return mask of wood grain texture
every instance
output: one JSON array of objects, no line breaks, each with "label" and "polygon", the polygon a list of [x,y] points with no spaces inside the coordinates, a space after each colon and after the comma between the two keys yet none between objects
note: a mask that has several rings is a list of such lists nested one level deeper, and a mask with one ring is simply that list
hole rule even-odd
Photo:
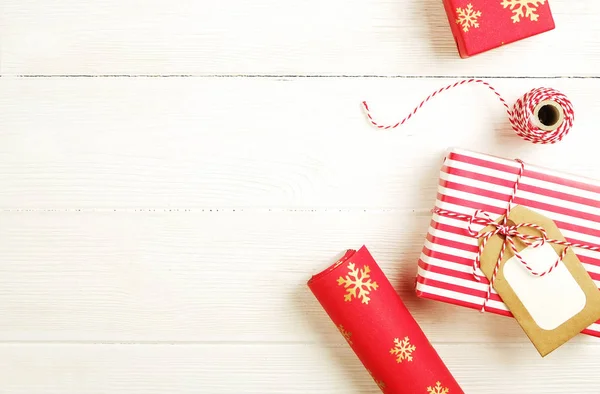
[{"label": "wood grain texture", "polygon": [[597,22],[600,4],[592,1],[553,1],[551,5],[557,26],[557,30],[465,60],[459,58],[441,0],[397,1],[375,0],[310,0],[292,3],[273,0],[242,1],[238,0],[205,1],[189,0],[170,1],[164,0],[103,0],[89,1],[65,0],[50,2],[39,0],[3,0],[1,35],[2,74],[111,74],[244,75],[248,74],[357,75],[408,75],[581,76],[598,75],[597,65],[600,59],[596,37],[600,32]]},{"label": "wood grain texture", "polygon": [[506,157],[519,157],[525,161],[591,177],[598,175],[596,118],[600,105],[595,96],[600,87],[600,80],[558,79],[491,80],[511,103],[534,86],[553,86],[568,95],[575,105],[576,117],[574,130],[561,144],[537,147],[518,138],[510,128],[505,111],[493,94],[482,86],[464,86],[440,96],[401,129],[383,132],[370,126],[359,104],[368,99],[377,118],[391,123],[407,113],[428,93],[456,79],[345,79],[261,78],[257,79],[75,78],[4,78],[0,80],[0,184],[0,209],[195,209],[210,208],[315,209],[385,209],[430,210],[435,198],[441,161],[447,148],[455,146]]},{"label": "wood grain texture", "polygon": [[[366,244],[430,339],[439,343],[529,343],[526,337],[514,320],[415,297],[414,286],[417,264],[429,218],[409,212],[151,212],[60,212],[4,212],[0,242],[1,268],[0,282],[3,323],[0,327],[0,342],[129,342],[207,343],[214,342],[293,343],[340,343],[342,338],[305,285],[309,278],[329,265],[340,252]],[[579,343],[596,343],[598,339],[581,335],[573,341]]]},{"label": "wood grain texture", "polygon": [[[3,317],[0,342],[12,350],[1,386],[7,393],[101,392],[162,392],[175,386],[176,391],[243,392],[373,392],[368,377],[350,378],[361,372],[349,350],[304,284],[310,275],[327,265],[339,251],[367,244],[425,330],[469,392],[482,393],[491,376],[496,392],[584,392],[599,382],[588,373],[596,368],[596,339],[580,336],[554,357],[551,366],[537,355],[513,320],[416,298],[411,287],[435,192],[441,155],[448,146],[456,145],[506,156],[507,151],[528,161],[594,176],[598,167],[593,153],[596,80],[492,80],[511,99],[542,82],[565,91],[575,102],[578,116],[574,133],[560,145],[536,148],[513,135],[498,104],[489,92],[475,88],[460,89],[431,104],[404,129],[380,133],[367,124],[358,104],[363,97],[370,100],[380,117],[394,120],[399,108],[412,108],[414,95],[425,94],[447,80],[377,79],[304,79],[2,78],[0,94],[0,162],[2,222],[0,228],[0,302]],[[135,343],[136,354],[114,353],[98,343]],[[155,344],[175,344],[182,354],[155,353]],[[332,346],[346,354],[342,360],[321,356]],[[244,377],[243,387],[230,382],[235,374]],[[503,370],[517,376],[506,380]]]},{"label": "wood grain texture", "polygon": [[[0,385],[6,394],[98,394],[102,393],[125,394],[193,393],[236,394],[241,392],[255,394],[274,393],[375,394],[380,392],[348,346],[242,344],[174,345],[35,345],[0,345]],[[505,394],[508,390],[516,394],[597,394],[597,380],[587,372],[597,366],[598,345],[567,345],[542,361],[527,345],[499,345],[443,344],[437,346],[439,352],[467,393]]]},{"label": "wood grain texture", "polygon": [[[429,218],[406,212],[157,212],[118,212],[97,213],[59,212],[4,212],[0,244],[2,260],[0,282],[3,323],[0,327],[0,341],[171,342],[251,342],[340,343],[339,334],[307,287],[306,280],[328,266],[339,252],[367,244],[432,341],[464,342],[466,336],[475,342],[524,342],[528,340],[513,320],[417,298],[413,288],[418,260]],[[579,341],[588,342],[593,339],[583,336]]]},{"label": "wood grain texture", "polygon": [[[436,191],[442,156],[448,147],[456,146],[528,162],[600,179],[597,152],[599,25],[600,2],[551,1],[557,30],[465,60],[459,59],[441,1],[334,0],[293,2],[224,0],[220,1],[110,0],[78,1],[0,0],[0,345],[0,392],[8,394],[310,393],[345,394],[378,392],[369,376],[307,288],[305,282],[343,250],[367,245],[460,383],[468,394],[597,394],[600,341],[581,335],[542,360],[514,320],[415,297],[413,282]],[[442,95],[400,130],[382,132],[368,125],[359,103],[367,99],[381,122],[396,122],[432,91],[465,75],[485,76],[512,102],[532,87],[551,86],[569,95],[576,108],[575,130],[556,146],[534,146],[514,136],[498,101],[485,88],[469,86]]]}]

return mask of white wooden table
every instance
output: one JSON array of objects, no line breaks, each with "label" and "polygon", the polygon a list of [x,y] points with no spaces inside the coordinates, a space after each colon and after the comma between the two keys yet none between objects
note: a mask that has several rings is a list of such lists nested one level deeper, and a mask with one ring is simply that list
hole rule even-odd
[{"label": "white wooden table", "polygon": [[[412,286],[436,191],[442,153],[451,145],[522,160],[593,177],[599,177],[598,143],[600,2],[552,0],[557,30],[465,60],[459,59],[440,0],[307,0],[303,1],[243,0],[0,0],[0,392],[13,394],[270,393],[377,393],[377,388],[306,287],[306,280],[344,249],[368,246],[467,393],[579,394],[599,392],[600,340],[581,336],[542,360],[514,320],[416,298]],[[549,86],[563,91],[573,100],[577,115],[575,129],[564,142],[554,146],[534,146],[514,136],[495,97],[482,87],[462,87],[431,103],[404,128],[391,132],[377,131],[366,122],[359,103],[367,98],[382,121],[395,121],[431,91],[463,76],[482,76],[490,81],[512,102],[532,87]]]}]

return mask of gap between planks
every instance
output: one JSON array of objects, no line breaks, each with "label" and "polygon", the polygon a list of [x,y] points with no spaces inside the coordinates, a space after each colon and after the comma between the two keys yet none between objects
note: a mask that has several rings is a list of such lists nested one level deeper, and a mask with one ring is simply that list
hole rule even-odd
[{"label": "gap between planks", "polygon": [[[330,349],[349,349],[347,343],[340,337],[339,343],[324,342],[316,341],[275,341],[271,342],[259,341],[169,341],[112,341],[44,340],[40,340],[22,341],[0,340],[0,347],[5,346],[36,346],[40,345],[49,346],[168,346],[193,346],[202,347],[225,346],[267,346],[271,347],[284,346],[294,347],[298,346],[317,345],[321,348]],[[445,347],[462,347],[466,346],[496,348],[531,348],[534,354],[535,350],[529,342],[483,342],[463,341],[459,342],[441,341],[430,341],[434,347],[442,346]],[[560,348],[591,348],[600,347],[600,342],[583,341],[571,340]]]},{"label": "gap between planks", "polygon": [[75,208],[53,209],[36,208],[28,209],[12,208],[0,209],[0,213],[180,213],[184,212],[193,213],[378,213],[411,213],[419,215],[432,215],[431,210],[425,209],[383,208],[299,208],[251,208],[142,208],[138,209],[134,208]]},{"label": "gap between planks", "polygon": [[464,79],[468,78],[487,79],[600,79],[600,76],[571,76],[567,75],[547,76],[504,76],[482,75],[451,75],[447,76],[443,75],[386,75],[364,74],[360,75],[340,74],[315,74],[311,75],[291,74],[210,74],[206,75],[198,74],[20,74],[13,75],[9,74],[0,74],[0,78],[30,79],[39,78],[43,79],[48,78],[201,78],[205,79],[216,78],[250,78],[273,79],[283,78],[298,79],[324,78],[351,79],[417,79]]}]

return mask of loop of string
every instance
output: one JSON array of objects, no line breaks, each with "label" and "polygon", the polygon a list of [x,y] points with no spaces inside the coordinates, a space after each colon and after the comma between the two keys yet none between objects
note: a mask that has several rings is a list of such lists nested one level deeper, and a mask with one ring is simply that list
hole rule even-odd
[{"label": "loop of string", "polygon": [[[600,246],[589,244],[575,243],[549,238],[546,230],[541,226],[531,223],[510,224],[508,219],[519,187],[520,182],[526,168],[522,161],[516,160],[521,165],[505,213],[500,221],[494,221],[488,213],[477,209],[472,215],[468,215],[438,208],[433,209],[433,213],[442,216],[467,221],[467,233],[480,241],[477,254],[473,262],[472,273],[475,280],[480,282],[481,278],[478,272],[481,267],[481,257],[488,241],[497,234],[505,238],[493,270],[482,307],[481,312],[485,312],[486,306],[491,296],[491,292],[496,280],[503,258],[508,246],[513,254],[522,265],[533,276],[542,277],[551,273],[565,257],[570,248],[580,248],[596,252],[600,251]],[[516,240],[527,246],[536,248],[547,243],[564,246],[563,250],[554,263],[544,271],[536,271],[522,256],[517,249]],[[491,226],[492,230],[484,232],[477,232],[472,229],[473,224],[478,224],[486,227]],[[535,230],[539,235],[530,235],[520,232],[521,227]]]},{"label": "loop of string", "polygon": [[[571,130],[574,120],[574,110],[571,102],[565,95],[551,88],[538,88],[532,90],[517,100],[512,110],[498,91],[486,81],[472,78],[459,81],[439,89],[428,96],[403,119],[392,125],[384,125],[376,122],[366,101],[361,102],[371,124],[380,129],[387,130],[396,128],[403,125],[409,120],[428,102],[442,92],[467,84],[482,84],[494,93],[506,110],[510,124],[517,135],[526,140],[538,144],[553,144],[562,140]],[[538,125],[534,120],[534,110],[539,103],[548,100],[553,101],[561,107],[564,114],[564,120],[555,130],[549,131],[540,129]]]}]

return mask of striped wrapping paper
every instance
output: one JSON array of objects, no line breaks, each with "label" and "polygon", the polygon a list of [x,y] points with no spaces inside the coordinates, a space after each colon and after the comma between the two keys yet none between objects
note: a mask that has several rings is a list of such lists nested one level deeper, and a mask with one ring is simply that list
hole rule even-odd
[{"label": "striped wrapping paper", "polygon": [[[472,265],[477,253],[477,240],[467,233],[467,222],[434,214],[428,232],[419,262],[416,290],[419,296],[481,310],[489,283],[481,272],[482,281],[477,283],[472,274]],[[574,243],[584,243],[596,246],[600,245],[600,181],[565,174],[527,164],[514,203],[531,209],[553,220],[567,240]],[[494,220],[504,215],[519,169],[519,164],[515,161],[453,148],[447,155],[441,169],[436,207],[464,214],[471,215],[478,209],[488,212]],[[596,284],[600,287],[600,253],[581,249],[573,249]],[[508,316],[513,316],[494,290],[485,311]],[[600,320],[582,332],[600,338]],[[484,226],[473,225],[473,230],[480,231]]]}]

